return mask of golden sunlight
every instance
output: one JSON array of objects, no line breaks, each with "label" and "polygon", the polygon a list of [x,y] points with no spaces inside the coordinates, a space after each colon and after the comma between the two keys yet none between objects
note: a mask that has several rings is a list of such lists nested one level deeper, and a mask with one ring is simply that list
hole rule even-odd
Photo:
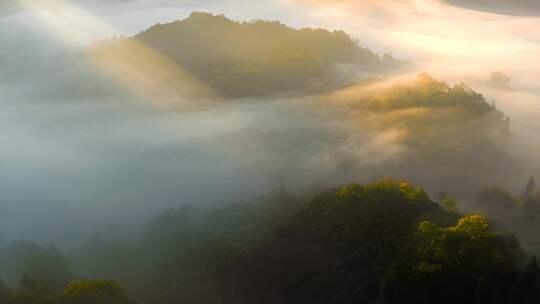
[{"label": "golden sunlight", "polygon": [[91,61],[115,81],[126,87],[137,96],[160,106],[174,105],[174,107],[191,105],[187,98],[201,97],[206,100],[211,97],[215,100],[217,96],[210,88],[193,77],[185,70],[152,48],[135,39],[113,38],[117,43],[115,47],[109,47],[111,40],[95,43],[93,37],[121,37],[120,33],[107,23],[65,0],[18,0],[21,5],[28,9],[42,20],[45,25],[65,42],[71,45],[87,48],[86,54]]}]

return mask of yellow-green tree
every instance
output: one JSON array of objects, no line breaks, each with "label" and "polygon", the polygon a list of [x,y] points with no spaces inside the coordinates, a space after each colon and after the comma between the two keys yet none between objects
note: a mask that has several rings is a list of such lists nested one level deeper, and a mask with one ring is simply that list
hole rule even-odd
[{"label": "yellow-green tree", "polygon": [[118,283],[114,281],[88,281],[83,281],[71,282],[63,294],[61,303],[64,304],[133,304],[128,298],[122,286]]}]

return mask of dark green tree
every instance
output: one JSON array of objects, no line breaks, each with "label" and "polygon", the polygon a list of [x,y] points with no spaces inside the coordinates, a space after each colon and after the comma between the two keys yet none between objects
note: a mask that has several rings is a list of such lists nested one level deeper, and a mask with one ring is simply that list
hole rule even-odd
[{"label": "dark green tree", "polygon": [[79,281],[70,283],[61,297],[60,303],[65,304],[134,304],[128,298],[123,288],[119,283],[112,281]]}]

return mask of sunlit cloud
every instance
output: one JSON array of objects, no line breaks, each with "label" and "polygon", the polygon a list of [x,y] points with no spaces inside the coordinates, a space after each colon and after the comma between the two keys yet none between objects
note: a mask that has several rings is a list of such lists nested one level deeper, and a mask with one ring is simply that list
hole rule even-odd
[{"label": "sunlit cloud", "polygon": [[413,60],[420,70],[435,73],[442,73],[440,77],[446,77],[450,74],[456,74],[454,79],[463,79],[463,75],[477,74],[481,73],[488,74],[498,69],[523,75],[524,70],[535,73],[539,66],[538,57],[540,53],[540,19],[531,17],[502,15],[463,8],[438,0],[393,0],[381,1],[369,0],[361,1],[339,0],[289,0],[291,4],[301,5],[309,15],[315,16],[333,28],[341,28],[352,34],[362,44],[381,52],[392,52],[397,58]]},{"label": "sunlit cloud", "polygon": [[103,21],[70,2],[62,0],[17,0],[21,6],[30,11],[42,21],[47,28],[66,43],[78,48],[83,48],[87,58],[110,77],[128,89],[137,96],[160,105],[183,106],[190,105],[187,101],[187,97],[215,98],[217,97],[212,90],[193,77],[181,67],[177,65],[157,51],[134,39],[121,39],[123,48],[102,49],[106,42],[93,43],[100,37],[122,37],[121,33]]}]

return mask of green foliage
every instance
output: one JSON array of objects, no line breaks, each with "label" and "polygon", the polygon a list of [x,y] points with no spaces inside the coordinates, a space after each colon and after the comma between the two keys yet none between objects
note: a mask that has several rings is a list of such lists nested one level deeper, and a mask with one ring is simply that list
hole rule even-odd
[{"label": "green foliage", "polygon": [[[334,104],[336,99],[347,105],[347,115],[355,119],[354,130],[367,130],[368,137],[371,132],[374,137],[370,139],[376,142],[381,141],[395,152],[390,155],[399,159],[399,165],[393,165],[389,161],[385,168],[386,172],[400,172],[405,171],[414,176],[422,176],[426,186],[434,187],[448,184],[451,192],[460,193],[473,190],[464,188],[486,183],[492,178],[503,178],[500,167],[513,165],[504,148],[510,138],[509,120],[505,115],[487,102],[483,95],[476,92],[464,84],[452,85],[437,80],[426,74],[420,74],[417,78],[409,81],[372,81],[330,96],[327,101]],[[429,175],[429,171],[438,171],[436,180]]]},{"label": "green foliage", "polygon": [[456,226],[450,228],[451,231],[463,234],[472,240],[482,240],[487,239],[493,237],[493,234],[488,230],[489,224],[486,218],[479,215],[473,215],[461,219]]},{"label": "green foliage", "polygon": [[[119,283],[112,281],[77,281],[69,284],[67,288],[60,293],[55,293],[51,292],[45,293],[36,293],[35,289],[19,289],[15,291],[4,285],[0,286],[0,303],[5,304],[135,304],[129,300],[123,288]],[[25,276],[23,284],[31,285],[35,285],[35,282],[31,280],[28,276]]]},{"label": "green foliage", "polygon": [[445,209],[451,212],[458,213],[459,211],[458,209],[456,200],[453,199],[449,197],[445,197],[442,201],[441,204],[443,207]]},{"label": "green foliage", "polygon": [[132,303],[128,298],[122,286],[116,282],[112,281],[79,281],[70,283],[66,290],[64,292],[61,298],[61,303],[64,304],[130,304]]},{"label": "green foliage", "polygon": [[352,184],[341,188],[337,193],[337,197],[344,200],[349,199],[355,199],[360,198],[364,195],[364,190],[360,185],[356,184]]},{"label": "green foliage", "polygon": [[26,292],[43,293],[54,292],[62,290],[65,286],[73,277],[69,260],[57,249],[53,246],[47,248],[28,242],[14,242],[0,249],[0,255],[4,263],[0,265],[0,275],[10,284],[14,286],[18,284]]},{"label": "green foliage", "polygon": [[[373,303],[377,301],[392,303],[525,303],[537,293],[537,270],[532,262],[524,271],[517,264],[523,258],[519,243],[512,237],[496,234],[485,217],[474,215],[463,217],[431,200],[425,191],[406,182],[386,179],[379,182],[366,185],[352,184],[323,191],[311,199],[301,199],[291,194],[283,187],[254,202],[236,203],[204,213],[193,212],[186,208],[169,210],[155,217],[139,246],[130,247],[141,259],[131,269],[125,265],[116,269],[125,269],[130,275],[123,279],[131,294],[143,303],[154,303],[157,298],[162,304],[183,303],[202,303],[207,304],[228,302],[243,303]],[[101,293],[97,287],[88,287],[83,295]],[[122,251],[117,251],[118,257],[112,260],[122,264]],[[120,292],[115,292],[122,301],[127,300]],[[90,263],[100,264],[99,258]],[[90,254],[94,248],[86,247]]]},{"label": "green foliage", "polygon": [[464,142],[470,142],[476,145],[486,144],[500,136],[504,137],[508,130],[508,126],[505,115],[488,104],[483,96],[469,88],[464,84],[452,86],[444,82],[440,82],[425,74],[420,74],[415,80],[399,82],[390,86],[382,85],[368,85],[363,91],[352,97],[356,100],[354,109],[375,118],[368,121],[372,127],[379,129],[394,128],[404,129],[404,142],[410,145],[420,149],[442,153],[446,150],[456,153],[464,151]]},{"label": "green foliage", "polygon": [[[519,288],[519,282],[509,270],[516,267],[515,263],[514,248],[505,246],[489,228],[489,224],[486,218],[478,215],[463,217],[454,227],[441,227],[428,221],[421,222],[403,249],[402,254],[386,272],[382,286],[383,297],[392,303],[414,303],[418,302],[433,303],[455,303],[459,302],[472,303],[511,303],[514,288]],[[496,291],[500,293],[498,299],[491,298]]]},{"label": "green foliage", "polygon": [[[373,111],[388,111],[401,109],[422,108],[432,109],[455,108],[463,110],[462,115],[466,115],[472,117],[478,117],[494,111],[493,107],[486,102],[484,96],[475,92],[464,84],[452,86],[444,82],[440,82],[426,74],[420,74],[414,81],[408,82],[400,82],[388,88],[377,90],[361,105]],[[501,119],[500,113],[498,113]]]},{"label": "green foliage", "polygon": [[460,246],[471,246],[473,243],[488,242],[494,238],[494,234],[490,231],[487,219],[481,216],[475,215],[465,217],[459,220],[456,226],[445,228],[439,226],[428,221],[424,221],[419,224],[414,236],[416,245],[415,254],[424,263],[426,260],[437,264],[443,264],[447,262],[451,259],[457,258],[459,262],[463,262],[459,255],[467,252],[461,249],[465,248]]},{"label": "green foliage", "polygon": [[[230,97],[261,96],[293,91],[313,93],[340,87],[354,81],[354,76],[340,77],[337,66],[347,64],[367,72],[392,68],[400,64],[388,55],[383,59],[369,50],[359,46],[343,31],[332,32],[321,29],[293,29],[280,23],[258,20],[250,22],[235,22],[221,15],[196,12],[184,20],[168,24],[158,24],[132,38],[109,41],[98,46],[101,52],[110,52],[130,53],[130,42],[140,42],[164,55],[199,80],[208,85],[223,96]],[[145,58],[132,58],[133,63],[137,64]]]},{"label": "green foliage", "polygon": [[[387,179],[378,183],[362,186],[354,184],[324,192],[313,199],[309,205],[283,224],[275,238],[263,246],[264,251],[252,253],[252,259],[261,261],[255,267],[251,266],[246,269],[254,275],[260,274],[262,282],[255,289],[276,300],[274,295],[284,295],[286,304],[297,299],[303,303],[325,303],[334,298],[335,303],[368,302],[378,299],[378,286],[385,269],[396,258],[400,248],[413,228],[415,223],[422,219],[430,219],[442,224],[456,220],[455,216],[439,208],[422,189],[413,187],[408,182],[398,182]],[[271,250],[271,257],[264,254],[266,250]],[[258,255],[266,257],[258,260]]]},{"label": "green foliage", "polygon": [[531,177],[524,186],[522,191],[517,195],[513,195],[501,187],[497,186],[490,187],[483,189],[478,193],[476,205],[476,211],[486,215],[490,218],[496,220],[499,226],[514,232],[521,241],[526,249],[534,254],[540,254],[540,245],[538,242],[538,235],[537,231],[540,226],[540,193],[537,188],[535,179]]}]

